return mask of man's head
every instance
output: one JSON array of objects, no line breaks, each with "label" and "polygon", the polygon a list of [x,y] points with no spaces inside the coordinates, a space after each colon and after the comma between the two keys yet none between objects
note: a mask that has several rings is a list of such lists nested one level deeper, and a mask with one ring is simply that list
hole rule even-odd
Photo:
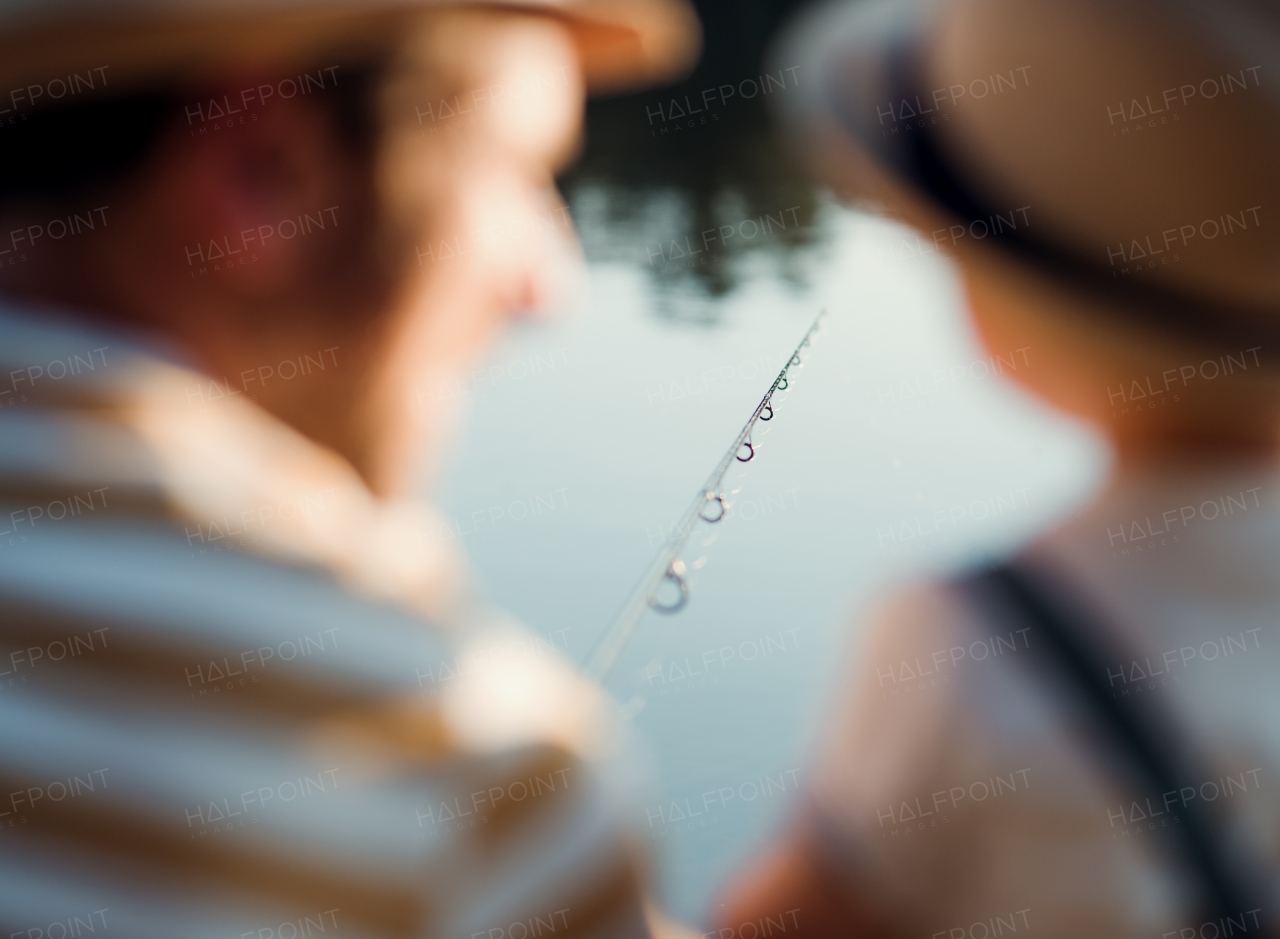
[{"label": "man's head", "polygon": [[470,361],[510,314],[543,306],[556,290],[574,241],[569,219],[555,192],[553,174],[572,154],[579,138],[586,65],[582,36],[560,17],[475,5],[437,8],[365,22],[358,37],[306,44],[304,55],[268,46],[266,53],[230,56],[172,84],[137,82],[125,93],[87,95],[67,106],[32,110],[22,123],[0,129],[15,141],[0,192],[0,225],[11,253],[0,256],[0,291],[37,304],[66,307],[144,331],[175,346],[204,370],[351,461],[380,495],[406,491],[422,442],[445,429],[448,412],[436,407],[440,388]]}]

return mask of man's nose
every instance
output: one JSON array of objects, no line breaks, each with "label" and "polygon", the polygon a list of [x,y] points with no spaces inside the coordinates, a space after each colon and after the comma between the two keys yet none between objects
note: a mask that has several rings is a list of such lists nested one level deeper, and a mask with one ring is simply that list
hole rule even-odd
[{"label": "man's nose", "polygon": [[526,317],[546,316],[564,305],[585,283],[585,267],[580,244],[567,207],[554,190],[530,191],[528,202],[530,209],[527,219],[515,223],[516,231],[510,239],[510,278],[504,299],[507,311],[512,315]]}]

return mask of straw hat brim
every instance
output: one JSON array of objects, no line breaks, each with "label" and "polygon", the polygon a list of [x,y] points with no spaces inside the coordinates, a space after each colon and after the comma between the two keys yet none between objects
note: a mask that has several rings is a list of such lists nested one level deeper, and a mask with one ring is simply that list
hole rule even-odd
[{"label": "straw hat brim", "polygon": [[[692,65],[700,49],[701,33],[696,16],[684,0],[348,0],[263,0],[214,3],[210,0],[187,0],[181,3],[129,2],[91,4],[69,0],[32,0],[0,5],[0,108],[11,103],[10,90],[70,80],[79,87],[98,78],[117,90],[157,80],[176,78],[197,80],[237,62],[304,60],[336,48],[357,51],[394,31],[409,18],[451,7],[476,7],[547,15],[562,21],[571,31],[590,92],[615,92],[676,79]],[[18,101],[30,101],[19,92]]]}]

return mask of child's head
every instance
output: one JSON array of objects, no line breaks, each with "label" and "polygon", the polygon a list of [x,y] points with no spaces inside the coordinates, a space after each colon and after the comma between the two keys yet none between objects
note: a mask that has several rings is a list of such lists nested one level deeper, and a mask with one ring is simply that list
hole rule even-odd
[{"label": "child's head", "polygon": [[1272,448],[1280,441],[1280,193],[1280,114],[1267,76],[1266,35],[1280,33],[1276,14],[1238,28],[1245,9],[1223,0],[1200,22],[1172,8],[1133,0],[951,0],[913,17],[875,6],[799,37],[815,75],[803,125],[821,172],[843,192],[869,201],[915,226],[962,265],[976,329],[993,354],[1027,347],[1031,367],[1014,376],[1049,402],[1103,427],[1127,460],[1190,452]]},{"label": "child's head", "polygon": [[961,261],[972,320],[985,346],[994,353],[1027,346],[1031,367],[1008,374],[1047,402],[1097,426],[1110,438],[1122,463],[1149,462],[1155,460],[1238,456],[1275,450],[1280,444],[1280,350],[1260,342],[1242,342],[1235,348],[1200,344],[1152,327],[1128,322],[1124,316],[1076,295],[988,251],[985,256],[964,256]]}]

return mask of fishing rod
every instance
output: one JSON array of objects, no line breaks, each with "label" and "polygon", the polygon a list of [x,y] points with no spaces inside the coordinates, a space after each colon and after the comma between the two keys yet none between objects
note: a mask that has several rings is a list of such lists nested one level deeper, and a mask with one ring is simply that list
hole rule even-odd
[{"label": "fishing rod", "polygon": [[[589,678],[601,683],[610,674],[643,617],[651,609],[666,615],[676,614],[687,605],[689,594],[685,564],[681,555],[698,522],[715,524],[724,518],[729,507],[723,487],[724,478],[735,462],[748,463],[755,457],[755,447],[750,439],[757,422],[773,420],[774,414],[772,400],[774,393],[789,388],[788,370],[802,365],[802,350],[808,347],[827,312],[825,307],[817,316],[735,439],[673,529],[672,535],[661,549],[598,644],[585,669]],[[679,591],[674,602],[662,603],[657,598],[657,591],[668,581]]]}]

